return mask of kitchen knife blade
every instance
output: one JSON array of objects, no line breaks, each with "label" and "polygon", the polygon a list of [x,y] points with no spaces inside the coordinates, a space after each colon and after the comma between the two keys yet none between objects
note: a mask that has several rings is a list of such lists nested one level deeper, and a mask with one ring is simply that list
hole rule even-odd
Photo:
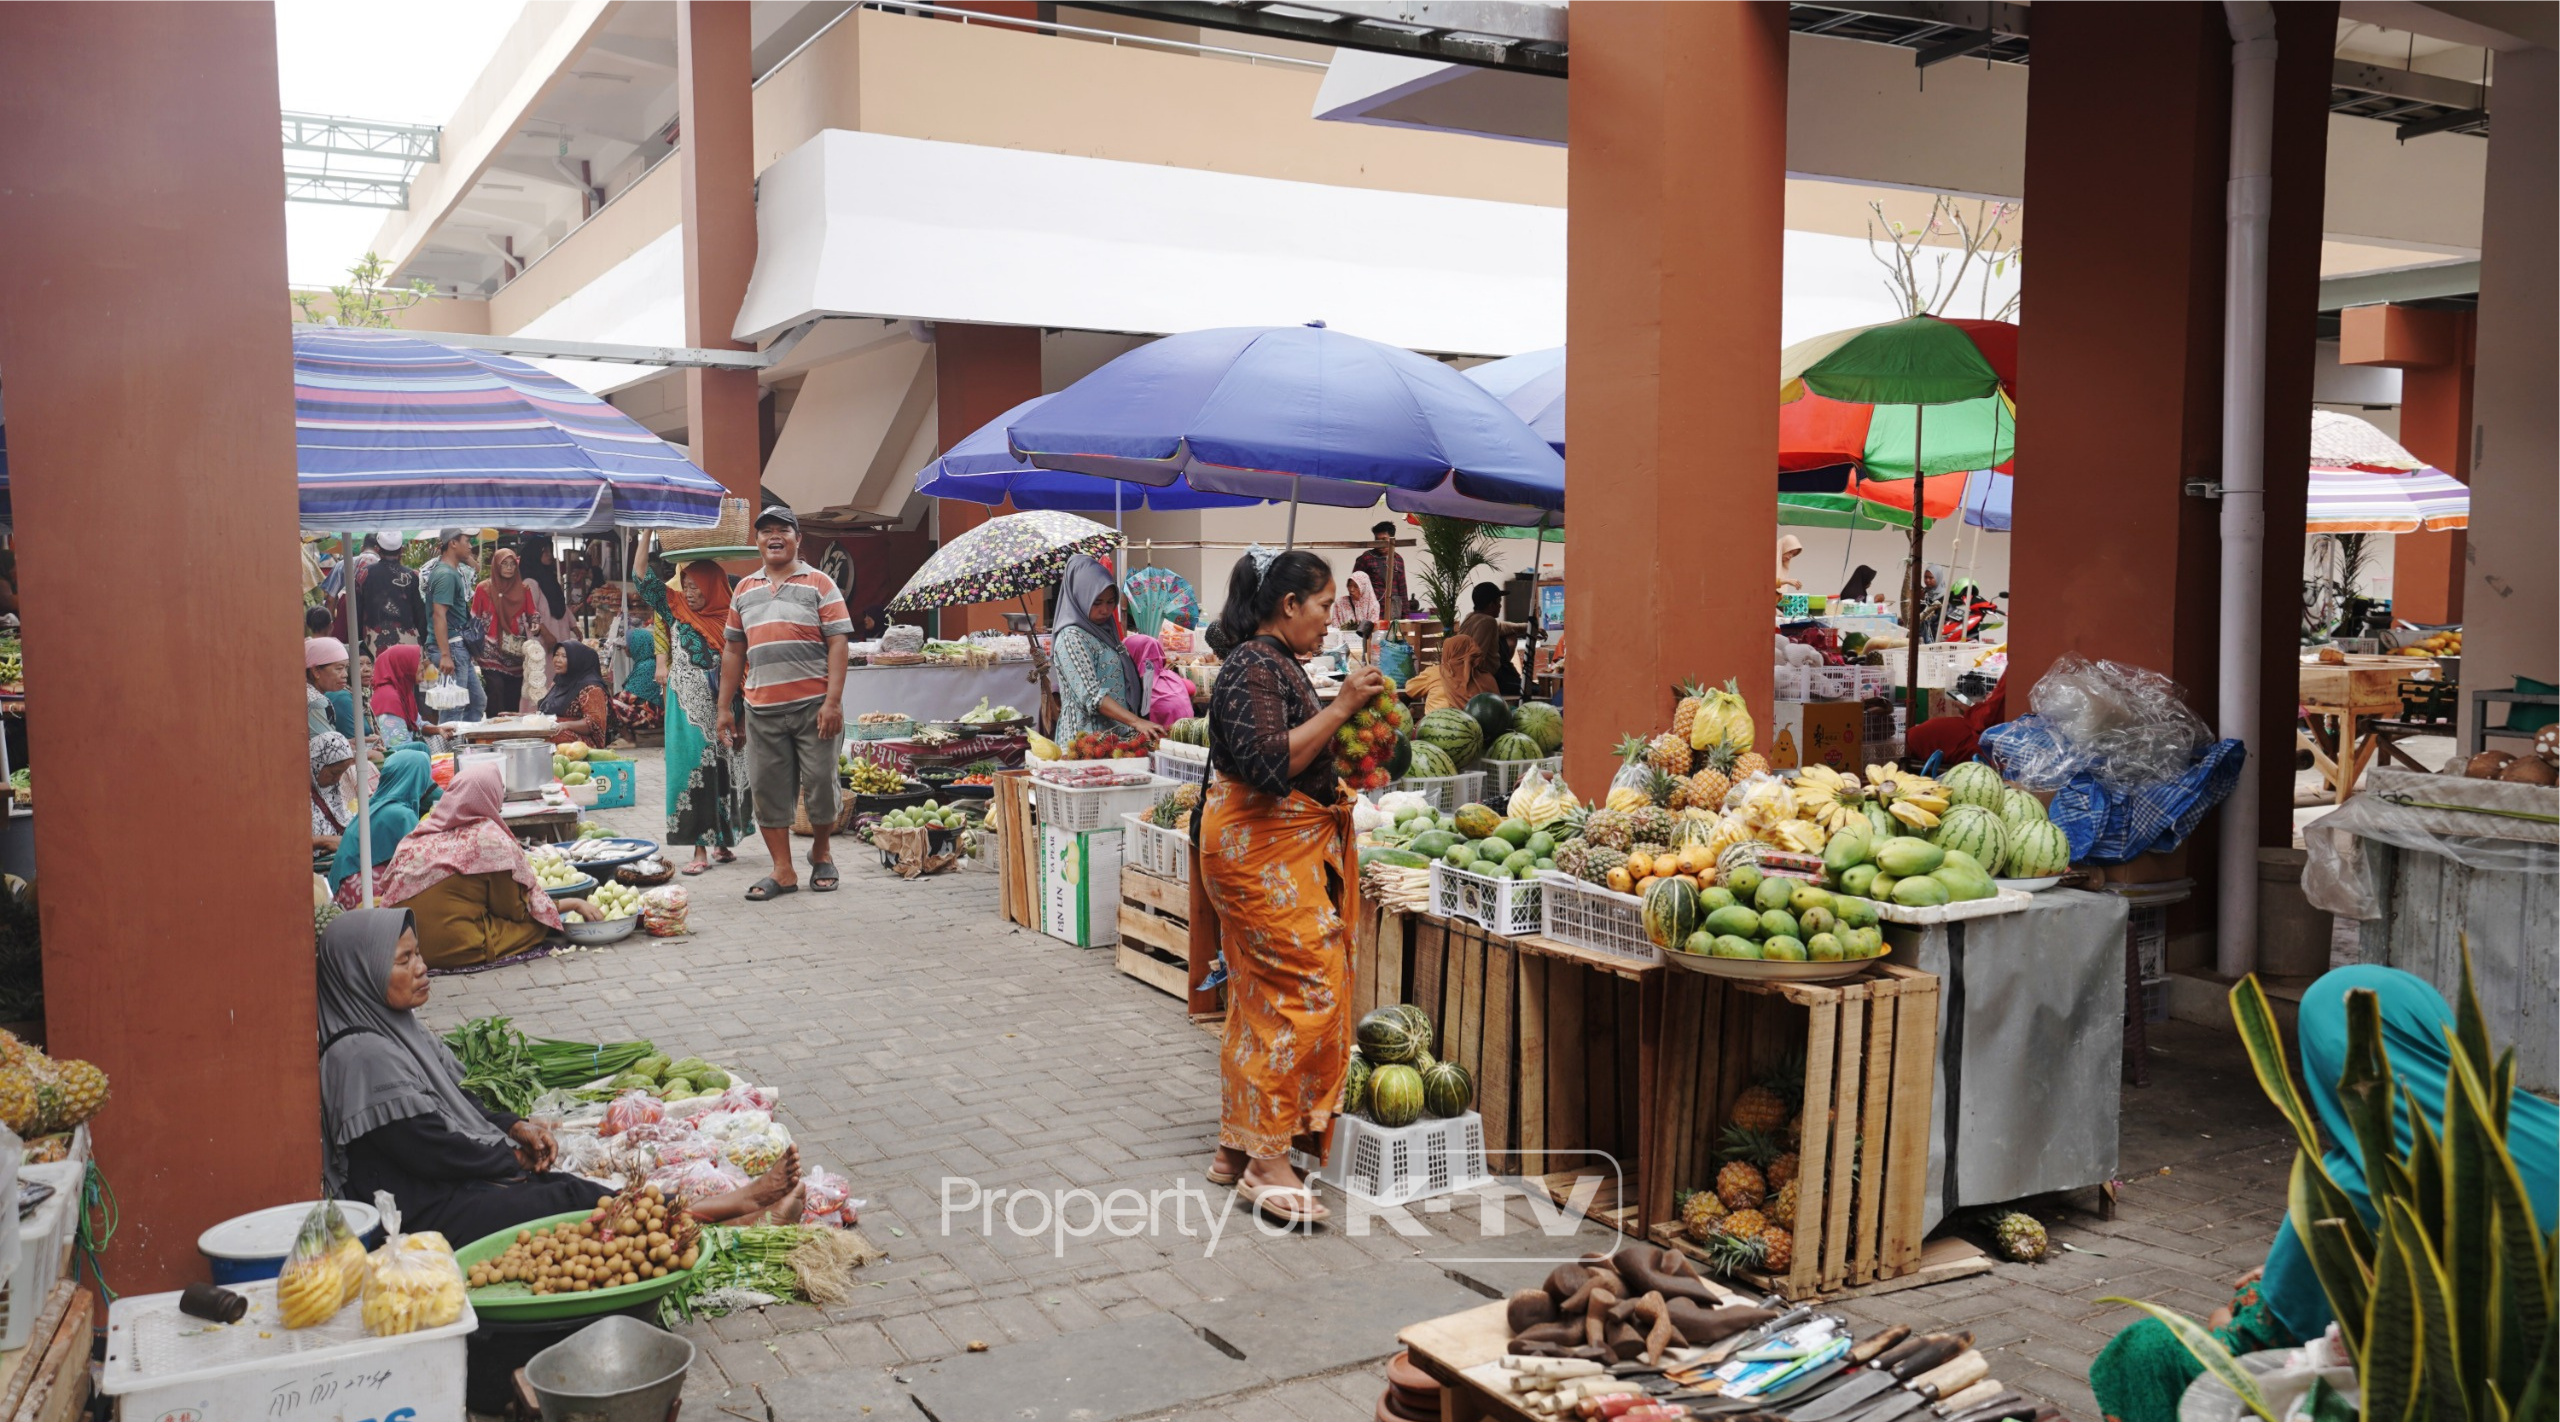
[{"label": "kitchen knife blade", "polygon": [[1970,1335],[1916,1335],[1879,1356],[1866,1370],[1852,1374],[1818,1398],[1808,1398],[1803,1406],[1789,1410],[1796,1422],[1834,1422],[1909,1378],[1942,1364],[1970,1348]]},{"label": "kitchen knife blade", "polygon": [[1968,1349],[1955,1359],[1906,1383],[1900,1391],[1892,1393],[1866,1409],[1849,1414],[1843,1422],[1890,1422],[1971,1385],[1988,1375],[1988,1362],[1979,1352]]},{"label": "kitchen knife blade", "polygon": [[1983,1403],[1949,1412],[1949,1422],[1999,1422],[2003,1419],[2032,1417],[2043,1406],[2038,1401],[2016,1391],[2002,1391],[1999,1395]]}]

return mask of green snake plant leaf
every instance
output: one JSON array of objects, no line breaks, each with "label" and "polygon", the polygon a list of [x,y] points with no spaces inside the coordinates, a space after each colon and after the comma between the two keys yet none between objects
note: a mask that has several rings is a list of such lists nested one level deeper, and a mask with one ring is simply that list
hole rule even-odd
[{"label": "green snake plant leaf", "polygon": [[2266,1422],[2281,1422],[2250,1373],[2244,1370],[2210,1330],[2182,1313],[2150,1303],[2119,1297],[2101,1298],[2102,1303],[2120,1304],[2137,1309],[2162,1322],[2182,1346],[2202,1365],[2206,1373],[2232,1390],[2249,1409]]},{"label": "green snake plant leaf", "polygon": [[2508,1129],[2509,1108],[2513,1099],[2515,1068],[2515,1050],[2510,1048],[2500,1054],[2494,1079],[2491,1085],[2490,1103],[2495,1113],[2497,1127],[2503,1139]]},{"label": "green snake plant leaf", "polygon": [[2369,1264],[2375,1246],[2360,1215],[2309,1156],[2298,1152],[2293,1166],[2289,1194],[2289,1218],[2326,1296],[2350,1353],[2359,1353],[2374,1273]]},{"label": "green snake plant leaf", "polygon": [[[2531,1418],[2548,1418],[2560,1413],[2560,1326],[2548,1326],[2541,1341],[2540,1352],[2524,1387],[2515,1400],[2510,1412],[2516,1415]],[[2549,1247],[2554,1241],[2546,1240],[2546,1259],[2560,1255],[2560,1251]],[[2556,1282],[2546,1275],[2546,1288]]]},{"label": "green snake plant leaf", "polygon": [[2415,1200],[2420,1221],[2430,1237],[2441,1237],[2443,1231],[2445,1183],[2441,1140],[2433,1131],[2413,1092],[2404,1085],[2401,1089],[2404,1111],[2403,1120],[2411,1129],[2413,1143],[2403,1167],[2415,1188]]},{"label": "green snake plant leaf", "polygon": [[2459,1343],[2450,1295],[2451,1285],[2434,1251],[2405,1202],[2393,1202],[2387,1222],[2387,1247],[2404,1256],[2404,1265],[2412,1281],[2421,1317],[2422,1384],[2425,1396],[2425,1415],[2432,1422],[2475,1422],[2457,1365]]},{"label": "green snake plant leaf", "polygon": [[2495,1256],[2493,1178],[2502,1171],[2506,1150],[2489,1124],[2484,1083],[2494,1064],[2484,1065],[2468,1050],[2459,1050],[2450,1064],[2444,1121],[2448,1188],[2440,1258],[2446,1270],[2456,1346],[2456,1371],[2438,1376],[2459,1381],[2474,1416],[2485,1412],[2485,1394],[2490,1384],[2492,1340],[2496,1331],[2492,1295]]},{"label": "green snake plant leaf", "polygon": [[2409,1256],[2386,1239],[2380,1248],[2362,1336],[2365,1344],[2357,1354],[2359,1389],[2368,1422],[2416,1422],[2421,1404],[2425,1331]]},{"label": "green snake plant leaf", "polygon": [[2347,1401],[2323,1378],[2315,1378],[2311,1389],[2304,1399],[2306,1411],[2313,1422],[2359,1422],[2362,1417],[2378,1415],[2360,1412],[2357,1406]]},{"label": "green snake plant leaf", "polygon": [[2393,1073],[2383,1038],[2378,993],[2358,989],[2344,995],[2348,1040],[2343,1071],[2338,1083],[2339,1101],[2356,1136],[2368,1188],[2377,1209],[2386,1197],[2414,1198],[2414,1185],[2397,1159],[2394,1131],[2396,1108]]},{"label": "green snake plant leaf", "polygon": [[2454,1089],[2461,1104],[2461,1119],[2448,1118],[2448,1132],[2479,1137],[2488,1230],[2488,1306],[2493,1316],[2488,1326],[2483,1374],[2510,1403],[2520,1393],[2554,1321],[2554,1301],[2547,1289],[2549,1265],[2542,1236],[2518,1167],[2505,1142],[2488,1125],[2491,1108],[2470,1071],[2458,1064]]},{"label": "green snake plant leaf", "polygon": [[2467,1060],[2482,1081],[2493,1080],[2495,1073],[2495,1055],[2489,1039],[2484,1015],[2480,1007],[2475,989],[2467,938],[2465,933],[2460,939],[2462,978],[2459,999],[2456,1005],[2455,1052],[2457,1059]]},{"label": "green snake plant leaf", "polygon": [[2312,1115],[2296,1089],[2286,1064],[2283,1039],[2262,987],[2253,973],[2234,986],[2229,995],[2235,1021],[2263,1091],[2294,1127],[2300,1149],[2316,1160],[2321,1154],[2321,1143]]}]

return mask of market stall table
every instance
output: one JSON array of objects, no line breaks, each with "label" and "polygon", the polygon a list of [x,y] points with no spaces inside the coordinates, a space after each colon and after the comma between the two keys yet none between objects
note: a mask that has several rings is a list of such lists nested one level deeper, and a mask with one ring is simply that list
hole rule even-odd
[{"label": "market stall table", "polygon": [[851,724],[864,712],[895,712],[921,723],[956,720],[984,701],[991,707],[1009,705],[1027,714],[1036,712],[1040,696],[1031,661],[1015,661],[973,667],[963,663],[847,667],[842,697],[846,721]]},{"label": "market stall table", "polygon": [[2370,759],[2383,747],[2384,738],[2375,723],[2401,714],[2400,680],[2422,670],[2432,676],[2440,670],[2433,659],[2350,655],[2341,663],[2303,661],[2298,671],[2298,695],[2304,722],[2297,732],[2299,745],[2310,751],[2337,804],[2345,802]]}]

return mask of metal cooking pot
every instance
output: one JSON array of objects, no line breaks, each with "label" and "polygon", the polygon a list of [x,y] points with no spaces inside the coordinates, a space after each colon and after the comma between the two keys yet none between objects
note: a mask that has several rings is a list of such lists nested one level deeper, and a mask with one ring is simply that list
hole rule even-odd
[{"label": "metal cooking pot", "polygon": [[498,742],[495,747],[505,791],[510,796],[537,795],[551,778],[553,748],[549,742],[536,739],[511,739]]}]

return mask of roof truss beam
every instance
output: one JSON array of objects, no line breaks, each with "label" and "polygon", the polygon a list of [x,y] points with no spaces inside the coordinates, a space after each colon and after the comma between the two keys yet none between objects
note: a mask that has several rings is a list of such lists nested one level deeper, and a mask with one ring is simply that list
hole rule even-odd
[{"label": "roof truss beam", "polygon": [[[1165,0],[1161,3],[1114,3],[1092,0],[1084,8],[1235,33],[1257,34],[1315,44],[1562,78],[1567,73],[1563,7],[1502,0],[1460,5],[1443,0],[1312,0],[1308,3],[1272,4],[1262,0]],[[1489,32],[1503,30],[1533,30],[1550,38]]]}]

